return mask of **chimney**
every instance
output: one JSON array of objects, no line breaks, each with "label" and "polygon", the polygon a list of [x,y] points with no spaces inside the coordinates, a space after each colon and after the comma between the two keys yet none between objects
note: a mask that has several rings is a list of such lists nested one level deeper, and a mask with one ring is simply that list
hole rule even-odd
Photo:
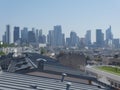
[{"label": "chimney", "polygon": [[66,86],[66,90],[70,90],[70,87],[72,83],[71,82],[67,82]]},{"label": "chimney", "polygon": [[66,75],[67,77],[67,74],[66,73],[62,73],[61,83],[62,82],[63,82]]},{"label": "chimney", "polygon": [[40,58],[37,59],[38,65],[37,66],[40,71],[43,71],[44,69],[44,64],[47,60]]}]

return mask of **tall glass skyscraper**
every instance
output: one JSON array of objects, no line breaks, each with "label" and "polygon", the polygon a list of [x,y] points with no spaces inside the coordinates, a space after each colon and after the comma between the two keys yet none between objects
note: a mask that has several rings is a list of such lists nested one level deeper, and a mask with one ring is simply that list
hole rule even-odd
[{"label": "tall glass skyscraper", "polygon": [[20,36],[19,38],[19,29],[21,28],[17,27],[14,27],[14,44],[18,39],[19,41]]},{"label": "tall glass skyscraper", "polygon": [[10,44],[10,37],[11,39],[10,34],[10,25],[7,25],[6,28],[5,36],[6,38],[5,39],[7,40],[5,40],[7,44]]},{"label": "tall glass skyscraper", "polygon": [[22,31],[21,29],[21,36],[22,42],[26,42],[24,43],[28,42],[28,28],[26,27],[24,27]]},{"label": "tall glass skyscraper", "polygon": [[87,46],[91,45],[91,30],[87,30],[85,37],[85,43]]},{"label": "tall glass skyscraper", "polygon": [[63,46],[62,43],[62,29],[60,25],[56,25],[55,27],[54,25],[54,36],[55,42],[55,46]]},{"label": "tall glass skyscraper", "polygon": [[111,44],[113,39],[113,35],[111,31],[111,26],[109,26],[109,27],[106,31],[106,43],[107,45]]},{"label": "tall glass skyscraper", "polygon": [[96,43],[97,47],[103,47],[104,43],[104,34],[103,34],[101,29],[96,29]]}]

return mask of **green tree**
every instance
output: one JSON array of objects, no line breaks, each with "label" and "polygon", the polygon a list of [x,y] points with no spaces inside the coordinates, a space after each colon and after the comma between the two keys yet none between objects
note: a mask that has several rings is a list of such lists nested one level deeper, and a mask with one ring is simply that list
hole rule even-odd
[{"label": "green tree", "polygon": [[0,51],[0,55],[4,55],[6,54],[2,51]]},{"label": "green tree", "polygon": [[40,52],[42,55],[46,53],[46,52],[45,48],[42,47]]}]

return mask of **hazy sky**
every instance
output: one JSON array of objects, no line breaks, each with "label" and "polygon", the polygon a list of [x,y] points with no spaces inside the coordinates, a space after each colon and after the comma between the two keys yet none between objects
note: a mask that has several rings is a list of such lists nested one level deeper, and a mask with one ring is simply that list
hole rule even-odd
[{"label": "hazy sky", "polygon": [[11,29],[13,29],[14,26],[20,26],[22,30],[23,27],[28,27],[30,31],[31,27],[35,27],[37,29],[43,29],[43,33],[46,34],[49,32],[47,31],[53,29],[53,26],[56,25],[62,25],[62,31],[67,35],[65,36],[69,36],[70,31],[74,31],[76,32],[78,36],[83,37],[85,34],[86,30],[91,30],[92,32],[92,39],[95,40],[95,30],[98,28],[102,29],[104,33],[109,26],[110,24],[112,27],[112,31],[114,35],[114,37],[120,38],[120,0],[0,0],[0,36],[4,33],[6,25],[9,24],[11,25]]}]

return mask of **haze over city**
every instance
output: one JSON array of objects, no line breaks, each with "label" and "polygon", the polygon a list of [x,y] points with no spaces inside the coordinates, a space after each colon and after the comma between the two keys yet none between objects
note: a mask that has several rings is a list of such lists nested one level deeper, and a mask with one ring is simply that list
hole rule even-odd
[{"label": "haze over city", "polygon": [[1,11],[0,18],[0,35],[1,37],[6,29],[6,25],[8,24],[12,27],[11,28],[12,31],[14,26],[18,26],[22,29],[24,27],[28,27],[30,31],[32,27],[36,28],[37,29],[42,29],[44,34],[48,34],[48,31],[53,29],[53,26],[56,25],[61,25],[62,27],[62,32],[65,33],[66,37],[69,36],[71,30],[76,32],[78,36],[83,37],[85,34],[86,30],[91,30],[92,34],[92,40],[95,41],[95,35],[96,29],[102,29],[105,34],[105,30],[111,25],[114,37],[120,38],[119,36],[120,30],[119,32],[120,26],[119,27],[120,19],[119,17],[120,15],[119,9],[120,11],[120,4],[119,6],[120,1],[118,0],[98,0],[100,1],[94,0],[0,0],[0,13]]},{"label": "haze over city", "polygon": [[120,0],[0,0],[0,90],[120,90],[120,28]]}]

